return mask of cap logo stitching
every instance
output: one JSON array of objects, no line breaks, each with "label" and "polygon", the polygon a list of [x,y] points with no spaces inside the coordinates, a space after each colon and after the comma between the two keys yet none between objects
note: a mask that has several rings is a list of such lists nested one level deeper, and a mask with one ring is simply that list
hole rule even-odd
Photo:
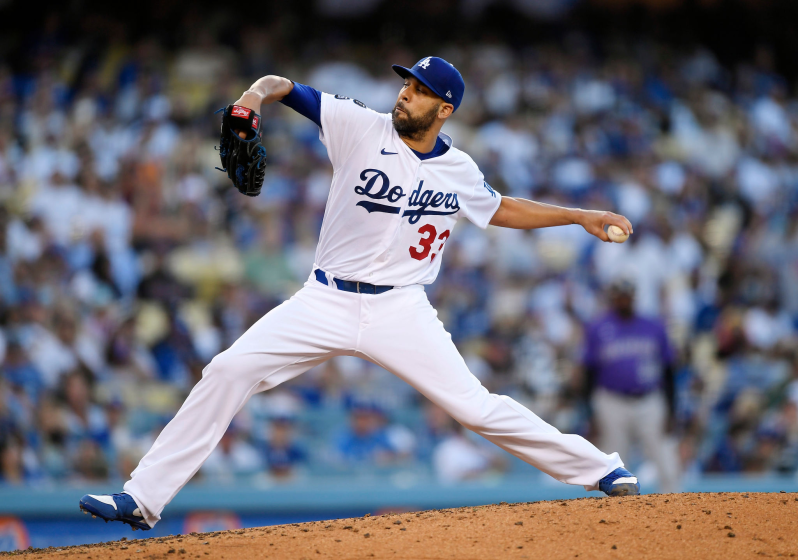
[{"label": "cap logo stitching", "polygon": [[417,65],[420,67],[426,70],[430,64],[431,60],[431,57],[428,57],[422,61]]},{"label": "cap logo stitching", "polygon": [[447,91],[446,94],[447,97],[451,99],[452,98],[452,94],[451,91]]}]

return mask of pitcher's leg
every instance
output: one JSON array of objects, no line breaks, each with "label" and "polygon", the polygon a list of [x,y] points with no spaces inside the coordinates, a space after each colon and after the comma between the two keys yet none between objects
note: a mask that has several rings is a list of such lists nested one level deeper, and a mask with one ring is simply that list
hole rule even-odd
[{"label": "pitcher's leg", "polygon": [[163,430],[124,486],[124,490],[132,496],[143,511],[147,523],[152,526],[159,520],[162,510],[194,475],[217,445],[235,415],[253,394],[273,387],[298,375],[338,353],[353,340],[357,322],[350,302],[327,290],[305,288],[292,298],[263,317],[227,350],[216,356],[203,371],[202,379],[197,383],[176,415]]},{"label": "pitcher's leg", "polygon": [[556,479],[566,483],[582,485],[589,490],[597,489],[599,480],[623,464],[616,452],[608,456],[579,435],[563,434],[509,397],[490,394],[470,372],[423,292],[412,288],[375,296],[371,313],[371,324],[361,331],[359,350],[367,357],[403,379],[452,416],[458,422]]}]

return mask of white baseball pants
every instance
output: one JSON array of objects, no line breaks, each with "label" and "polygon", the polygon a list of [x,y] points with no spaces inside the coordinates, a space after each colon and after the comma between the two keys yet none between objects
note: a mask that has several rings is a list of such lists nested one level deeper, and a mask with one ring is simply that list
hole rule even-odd
[{"label": "white baseball pants", "polygon": [[337,355],[352,355],[364,358],[397,375],[451,415],[458,422],[558,480],[595,490],[600,479],[623,464],[616,452],[608,456],[580,436],[561,433],[511,398],[489,393],[467,367],[420,285],[394,289],[379,295],[349,293],[321,284],[312,277],[298,293],[263,317],[226,350],[212,360],[172,421],[166,426],[123,488],[137,501],[149,525],[154,526],[164,508],[199,469],[225,433],[234,416],[254,394],[274,387]]}]

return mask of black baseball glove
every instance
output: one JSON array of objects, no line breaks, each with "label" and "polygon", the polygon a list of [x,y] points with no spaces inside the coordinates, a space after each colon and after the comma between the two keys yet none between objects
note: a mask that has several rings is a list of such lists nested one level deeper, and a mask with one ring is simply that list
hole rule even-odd
[{"label": "black baseball glove", "polygon": [[[219,150],[222,168],[216,168],[226,173],[237,189],[243,194],[253,197],[260,194],[265,174],[265,149],[261,143],[260,132],[261,118],[254,110],[236,105],[229,105],[217,112],[223,112]],[[246,132],[246,138],[241,138],[236,131]]]}]

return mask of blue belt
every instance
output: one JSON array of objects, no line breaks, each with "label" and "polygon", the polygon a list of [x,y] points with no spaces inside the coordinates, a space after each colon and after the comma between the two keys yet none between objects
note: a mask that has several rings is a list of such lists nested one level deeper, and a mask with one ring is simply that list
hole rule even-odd
[{"label": "blue belt", "polygon": [[[350,281],[333,278],[333,286],[340,290],[354,293],[367,294],[380,294],[388,291],[394,288],[393,286],[381,286],[363,282]],[[325,272],[317,268],[314,272],[317,281],[325,285],[329,285]]]}]

